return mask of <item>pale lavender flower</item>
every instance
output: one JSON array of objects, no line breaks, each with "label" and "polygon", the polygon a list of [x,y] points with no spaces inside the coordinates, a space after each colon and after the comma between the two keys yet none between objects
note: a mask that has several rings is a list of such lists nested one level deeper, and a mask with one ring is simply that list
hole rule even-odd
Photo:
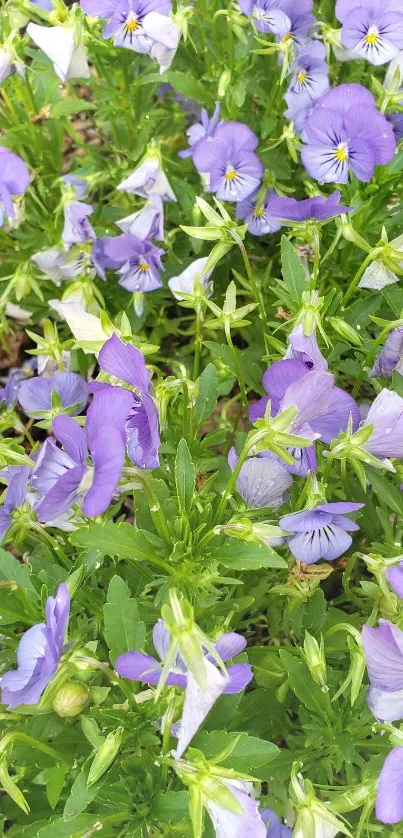
[{"label": "pale lavender flower", "polygon": [[371,371],[370,376],[374,378],[391,375],[394,370],[403,376],[403,327],[394,329],[389,335]]},{"label": "pale lavender flower", "polygon": [[60,247],[55,246],[46,250],[38,252],[32,256],[32,260],[42,273],[43,273],[51,279],[57,284],[68,278],[72,278],[80,274],[82,270],[81,260],[79,256],[68,253]]},{"label": "pale lavender flower", "polygon": [[23,79],[25,75],[25,66],[22,62],[18,60],[10,49],[5,47],[0,49],[0,84],[8,77],[16,72]]},{"label": "pale lavender flower", "polygon": [[2,692],[2,703],[7,705],[7,709],[13,709],[22,705],[35,705],[56,672],[63,650],[65,643],[70,611],[70,597],[67,585],[60,584],[55,597],[48,597],[46,603],[46,623],[41,623],[33,626],[25,632],[19,643],[17,651],[18,670],[9,670],[0,679],[0,688]]},{"label": "pale lavender flower", "polygon": [[[251,667],[243,663],[231,665],[227,668],[227,677],[223,675],[213,662],[210,655],[206,654],[205,659],[207,674],[207,686],[204,690],[199,686],[183,660],[182,655],[178,653],[165,682],[165,686],[175,686],[186,690],[183,716],[178,729],[178,746],[175,758],[179,758],[182,754],[221,693],[232,694],[241,692],[249,683],[253,677]],[[150,655],[137,651],[130,651],[119,656],[115,662],[115,670],[122,677],[152,685],[158,685],[170,642],[170,632],[160,618],[153,629],[153,643],[159,657],[159,660]],[[215,644],[215,649],[224,662],[240,654],[246,646],[246,641],[241,635],[234,633],[220,635]]]},{"label": "pale lavender flower", "polygon": [[0,146],[0,227],[2,226],[5,214],[13,220],[15,214],[12,196],[19,196],[25,193],[28,187],[30,177],[28,169],[26,165],[20,157],[12,152],[6,147]]},{"label": "pale lavender flower", "polygon": [[383,823],[388,824],[396,824],[403,820],[403,747],[394,747],[386,758],[379,776],[378,783],[376,805],[375,811],[377,819]]},{"label": "pale lavender flower", "polygon": [[64,208],[64,228],[62,234],[62,240],[66,248],[68,248],[73,245],[95,240],[96,236],[88,217],[93,213],[93,209],[91,205],[80,202],[68,202]]},{"label": "pale lavender flower", "polygon": [[372,404],[365,419],[363,426],[373,425],[372,435],[363,447],[372,455],[382,460],[389,457],[403,458],[403,400],[397,393],[384,388],[378,395]]},{"label": "pale lavender flower", "polygon": [[236,212],[237,218],[242,218],[245,222],[249,232],[253,235],[258,236],[276,232],[282,227],[281,222],[271,214],[271,207],[272,201],[275,195],[274,190],[267,190],[262,200],[259,200],[259,189],[254,194],[241,201],[237,205]]},{"label": "pale lavender flower", "polygon": [[[237,490],[249,508],[278,507],[284,503],[284,495],[293,483],[292,478],[283,464],[273,455],[269,454],[263,457],[252,457],[246,460],[242,467],[236,483]],[[234,447],[229,451],[228,460],[230,466],[233,471],[238,460]]]},{"label": "pale lavender flower", "polygon": [[117,226],[124,232],[142,240],[154,238],[160,241],[164,241],[164,213],[162,200],[158,195],[154,195],[151,200],[146,203],[142,209],[126,217],[116,221]]},{"label": "pale lavender flower", "polygon": [[308,335],[304,333],[302,324],[298,324],[291,332],[288,339],[289,343],[285,357],[300,361],[306,366],[308,370],[315,369],[328,370],[328,363],[320,351],[317,340],[315,331]]},{"label": "pale lavender flower", "polygon": [[72,173],[65,175],[61,178],[62,182],[71,188],[77,201],[82,201],[86,196],[88,189],[88,183],[84,178],[79,175]]},{"label": "pale lavender flower", "polygon": [[150,375],[146,367],[144,358],[140,351],[133,345],[124,343],[114,334],[104,345],[99,353],[98,362],[101,369],[135,388],[136,392],[123,389],[121,387],[95,382],[89,389],[106,391],[112,405],[115,398],[119,401],[119,392],[129,396],[128,410],[124,418],[128,454],[133,463],[140,468],[149,469],[157,468],[159,464],[158,452],[160,444],[158,411],[151,395],[150,380]]},{"label": "pale lavender flower", "polygon": [[397,626],[386,620],[380,620],[378,628],[373,628],[364,624],[362,631],[362,639],[370,683],[367,699],[368,704],[372,712],[377,719],[390,722],[403,719],[403,633]]},{"label": "pale lavender flower", "polygon": [[347,515],[362,508],[365,504],[346,502],[322,503],[313,508],[281,517],[279,524],[283,529],[293,534],[286,539],[291,552],[297,560],[307,564],[312,564],[321,559],[332,561],[342,555],[351,546],[352,538],[349,533],[359,529],[357,523],[349,519]]},{"label": "pale lavender flower", "polygon": [[134,171],[117,186],[118,190],[138,195],[141,197],[153,200],[155,195],[163,201],[176,202],[176,197],[171,187],[163,169],[158,155],[150,154],[143,161]]},{"label": "pale lavender flower", "polygon": [[403,598],[403,562],[400,562],[397,566],[389,567],[386,573],[387,580],[395,592],[399,597]]},{"label": "pale lavender flower", "polygon": [[395,153],[396,143],[392,128],[385,116],[376,109],[373,96],[367,89],[357,84],[343,84],[325,93],[315,104],[312,112],[305,122],[302,137],[305,145],[302,151],[302,161],[309,174],[314,178],[323,182],[347,183],[350,168],[359,180],[367,182],[371,179],[376,165],[389,163]]},{"label": "pale lavender flower", "polygon": [[291,40],[300,48],[304,46],[309,39],[309,36],[316,21],[312,11],[312,0],[298,0],[298,4],[293,0],[279,0],[279,8],[286,14],[290,21],[290,25],[289,29],[282,37],[278,34],[277,40],[289,41]]},{"label": "pale lavender flower", "polygon": [[259,810],[263,820],[267,829],[267,834],[266,838],[291,838],[292,834],[291,829],[287,826],[283,825],[277,814],[272,809],[264,808]]},{"label": "pale lavender flower", "polygon": [[[85,408],[88,398],[88,386],[85,380],[79,375],[73,372],[62,372],[49,377],[38,376],[25,381],[21,384],[19,394],[19,402],[26,414],[32,418],[51,418],[57,413],[65,413],[69,415],[77,415]],[[53,394],[57,394],[59,404],[53,406]]]},{"label": "pale lavender flower", "polygon": [[272,33],[282,37],[291,30],[291,20],[281,8],[281,0],[239,0],[239,5],[242,11],[247,15],[251,17],[257,31],[265,33]]},{"label": "pale lavender flower", "polygon": [[343,46],[357,56],[368,60],[371,64],[380,65],[392,60],[403,47],[403,12],[399,0],[362,0],[358,4],[350,5],[350,9],[346,15],[342,7],[343,22],[341,36]]},{"label": "pale lavender flower", "polygon": [[104,38],[113,37],[114,45],[126,48],[139,53],[151,53],[155,44],[159,44],[167,49],[176,49],[178,42],[178,29],[169,16],[172,9],[171,0],[80,0],[81,6],[86,14],[98,17],[107,18],[108,22],[104,30]]},{"label": "pale lavender flower", "polygon": [[210,173],[209,191],[215,192],[219,199],[234,202],[241,201],[259,188],[264,169],[262,163],[254,152],[258,144],[258,137],[244,123],[228,122],[216,129],[213,140],[205,139],[199,143],[192,156],[196,167],[200,173]]},{"label": "pale lavender flower", "polygon": [[288,107],[285,116],[293,120],[299,133],[301,129],[301,112],[303,115],[303,119],[307,116],[314,102],[324,94],[329,86],[329,68],[325,60],[326,54],[325,46],[318,41],[311,41],[300,51],[291,68],[292,77],[285,97]]},{"label": "pale lavender flower", "polygon": [[217,101],[215,105],[215,109],[211,118],[209,118],[208,113],[204,107],[201,111],[200,118],[200,122],[195,123],[189,127],[186,133],[189,145],[189,148],[186,149],[179,152],[179,156],[182,158],[187,158],[193,155],[197,148],[199,143],[203,140],[208,139],[213,137],[217,128],[221,125],[225,124],[223,121],[219,122],[220,112],[220,102]]},{"label": "pale lavender flower", "polygon": [[203,802],[210,816],[215,832],[215,838],[244,838],[248,836],[255,838],[266,838],[266,828],[260,815],[257,801],[250,796],[253,789],[252,784],[235,780],[225,780],[219,782],[235,799],[242,812],[235,812],[226,808],[221,804],[208,797],[203,797]]},{"label": "pale lavender flower", "polygon": [[89,78],[90,74],[84,45],[83,41],[77,42],[76,26],[60,25],[47,27],[30,22],[27,27],[27,33],[34,42],[47,56],[52,62],[56,73],[63,82],[73,78]]},{"label": "pale lavender flower", "polygon": [[0,541],[3,541],[7,531],[12,523],[11,515],[14,509],[21,507],[27,496],[27,488],[30,468],[27,466],[13,468],[9,473],[10,477],[7,490],[5,496],[4,505],[0,507]]},{"label": "pale lavender flower", "polygon": [[[132,395],[129,391],[118,388],[113,400],[109,396],[109,391],[97,393],[88,410],[85,432],[70,416],[56,416],[52,425],[55,438],[62,446],[62,452],[50,439],[45,443],[38,457],[30,484],[44,496],[37,509],[38,519],[43,522],[52,521],[70,510],[74,504],[80,503],[83,513],[89,517],[95,517],[107,509],[112,499],[122,472],[125,459],[125,421],[130,412]],[[87,465],[88,451],[91,459]]]},{"label": "pale lavender flower", "polygon": [[205,268],[208,262],[208,257],[203,257],[193,262],[183,271],[179,275],[171,277],[168,281],[169,287],[173,295],[178,301],[186,302],[193,307],[197,293],[195,285],[197,278],[200,285],[200,291],[207,296],[211,296],[212,292],[212,283],[209,282],[211,276],[212,270],[205,272]]},{"label": "pale lavender flower", "polygon": [[98,257],[102,267],[114,269],[120,276],[119,285],[132,292],[150,292],[163,286],[159,272],[163,270],[161,258],[165,251],[157,247],[151,241],[139,239],[129,234],[125,233],[116,237],[105,237],[99,240],[100,250]]},{"label": "pale lavender flower", "polygon": [[296,223],[303,223],[308,220],[313,220],[323,223],[340,215],[352,212],[354,208],[346,206],[340,205],[340,192],[338,190],[328,197],[319,195],[314,197],[302,200],[298,200],[288,197],[281,197],[277,195],[273,195],[270,205],[270,213],[273,218],[279,220],[283,223],[292,225]]}]

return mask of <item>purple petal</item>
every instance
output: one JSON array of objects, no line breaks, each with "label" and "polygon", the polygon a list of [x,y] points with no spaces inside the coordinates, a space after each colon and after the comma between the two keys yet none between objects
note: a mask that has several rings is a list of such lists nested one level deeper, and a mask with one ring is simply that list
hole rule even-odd
[{"label": "purple petal", "polygon": [[245,649],[247,642],[243,636],[235,632],[229,632],[219,636],[215,644],[216,651],[220,655],[221,659],[225,662],[238,655]]},{"label": "purple petal", "polygon": [[383,823],[390,824],[395,824],[403,820],[403,747],[396,747],[387,756],[381,771],[378,782],[376,806],[376,818]]},{"label": "purple petal", "polygon": [[114,666],[115,670],[120,676],[131,680],[138,681],[154,685],[158,684],[162,669],[161,665],[157,661],[154,657],[137,651],[130,651],[119,656],[116,660]]},{"label": "purple petal", "polygon": [[12,522],[9,512],[3,507],[0,510],[0,543],[3,541],[4,537]]},{"label": "purple petal", "polygon": [[96,393],[87,412],[87,431],[88,445],[91,452],[96,440],[105,427],[115,428],[120,434],[123,442],[125,438],[125,425],[133,406],[134,398],[134,394],[129,391],[117,386],[110,389],[103,389]]},{"label": "purple petal", "polygon": [[72,468],[76,465],[76,461],[66,454],[62,449],[58,448],[52,439],[48,438],[42,446],[38,454],[35,467],[31,475],[30,482],[33,488],[43,495],[47,494],[51,489],[57,480],[68,470]]},{"label": "purple petal", "polygon": [[205,664],[207,680],[206,687],[202,688],[195,679],[191,671],[188,672],[183,712],[179,728],[178,743],[175,755],[175,759],[180,759],[192,739],[215,703],[228,684],[228,676],[224,676],[214,664],[205,659]]},{"label": "purple petal", "polygon": [[403,690],[403,633],[395,626],[389,622],[381,620],[377,629],[364,625],[362,631],[362,639],[371,686],[378,690],[396,692]]},{"label": "purple petal", "polygon": [[299,533],[287,540],[288,545],[295,558],[300,561],[307,564],[314,563],[320,559],[332,561],[342,555],[351,546],[352,540],[351,536],[342,529],[332,523],[320,529],[303,533]]},{"label": "purple petal", "polygon": [[365,420],[364,426],[373,425],[373,431],[371,437],[363,447],[376,457],[382,459],[389,457],[403,458],[403,400],[396,392],[383,389],[378,395],[372,404]]},{"label": "purple petal", "polygon": [[48,597],[46,604],[46,618],[47,622],[46,627],[47,636],[56,660],[60,658],[66,638],[70,609],[70,597],[69,590],[66,584],[62,582],[59,586],[56,593],[56,597]]},{"label": "purple petal", "polygon": [[272,396],[281,401],[284,397],[289,386],[300,379],[307,374],[307,369],[301,361],[290,359],[285,359],[273,363],[265,372],[263,378],[263,384],[270,398]]},{"label": "purple petal", "polygon": [[53,486],[50,492],[43,500],[37,509],[37,514],[38,520],[43,522],[50,521],[56,518],[60,515],[70,510],[73,504],[78,501],[80,483],[86,471],[86,466],[82,464],[71,469],[59,478]]},{"label": "purple petal", "polygon": [[350,415],[352,416],[353,422],[353,431],[357,431],[360,421],[360,412],[358,407],[354,400],[350,395],[339,388],[335,387],[332,392],[328,410],[328,412],[310,422],[312,430],[319,434],[323,442],[329,443],[338,436],[340,432],[346,431]]},{"label": "purple petal", "polygon": [[249,507],[254,508],[273,506],[280,506],[283,502],[283,495],[292,484],[292,477],[276,458],[264,458],[254,457],[247,460],[242,467],[236,483],[237,490]]},{"label": "purple petal", "polygon": [[165,624],[163,620],[159,618],[153,628],[153,644],[158,654],[161,661],[164,661],[167,655],[170,641],[170,633]]},{"label": "purple petal", "polygon": [[397,328],[390,333],[371,371],[370,376],[375,378],[390,375],[395,368],[400,372],[403,356],[403,328]]},{"label": "purple petal", "polygon": [[160,443],[159,428],[159,420],[156,406],[152,398],[144,392],[142,400],[132,406],[131,413],[126,425],[127,441],[128,454],[133,463],[140,468],[149,469],[158,468],[159,464],[159,457],[158,455]]},{"label": "purple petal", "polygon": [[54,434],[58,442],[62,445],[69,457],[77,464],[84,464],[87,454],[87,445],[84,430],[79,426],[75,420],[67,416],[57,416],[53,421],[52,426]]},{"label": "purple petal", "polygon": [[99,364],[102,369],[122,380],[133,385],[141,394],[149,391],[149,373],[146,367],[144,358],[141,352],[134,345],[122,342],[115,333],[104,345],[99,354]]},{"label": "purple petal", "polygon": [[246,688],[253,678],[253,672],[251,666],[248,664],[241,663],[231,665],[226,669],[230,680],[224,690],[224,694],[237,694]]},{"label": "purple petal", "polygon": [[303,331],[302,325],[297,325],[293,330],[289,336],[289,346],[287,352],[287,356],[295,359],[303,363],[309,369],[316,369],[326,371],[328,367],[327,362],[320,350],[317,341],[315,332],[308,336]]},{"label": "purple petal", "polygon": [[28,186],[30,177],[29,172],[27,167],[21,158],[4,147],[0,147],[0,184],[4,185],[11,195],[20,195],[24,193]]},{"label": "purple petal", "polygon": [[216,838],[244,838],[248,836],[255,838],[266,838],[267,832],[258,810],[258,802],[248,795],[248,787],[245,783],[234,780],[224,780],[223,783],[239,803],[243,813],[236,813],[224,808],[219,804],[208,798],[205,804],[213,824]]},{"label": "purple petal", "polygon": [[282,411],[292,405],[296,405],[299,411],[297,416],[292,425],[292,430],[296,433],[312,420],[324,414],[328,411],[331,399],[334,382],[334,376],[321,370],[312,370],[299,380],[289,386],[283,399],[281,407]]},{"label": "purple petal", "polygon": [[86,494],[82,509],[83,513],[89,517],[94,517],[101,514],[108,508],[122,473],[125,459],[125,443],[121,431],[117,428],[107,425],[102,428],[91,442],[90,451],[94,468],[93,481],[91,487]]},{"label": "purple petal", "polygon": [[398,566],[392,567],[387,570],[386,575],[388,581],[391,586],[395,592],[399,597],[403,598],[403,563],[400,563]]},{"label": "purple petal", "polygon": [[10,509],[21,506],[27,495],[27,485],[31,470],[28,466],[24,466],[18,468],[13,475],[10,480],[6,494],[5,503],[6,508]]},{"label": "purple petal", "polygon": [[51,395],[53,391],[58,392],[63,407],[76,406],[75,414],[81,412],[87,403],[88,395],[88,390],[86,382],[80,375],[70,372],[56,374],[50,378],[39,377],[26,380],[21,385],[19,396],[19,402],[28,416],[35,418],[51,409]]}]

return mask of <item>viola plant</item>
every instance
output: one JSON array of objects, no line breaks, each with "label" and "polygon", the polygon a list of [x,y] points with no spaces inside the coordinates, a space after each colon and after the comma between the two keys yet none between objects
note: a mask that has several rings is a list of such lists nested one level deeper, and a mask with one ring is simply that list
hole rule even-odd
[{"label": "viola plant", "polygon": [[403,833],[403,307],[400,286],[403,274],[403,7],[399,0],[208,0],[76,0],[4,0],[0,20],[0,540],[0,778],[2,834],[10,838],[173,838],[395,838]]}]

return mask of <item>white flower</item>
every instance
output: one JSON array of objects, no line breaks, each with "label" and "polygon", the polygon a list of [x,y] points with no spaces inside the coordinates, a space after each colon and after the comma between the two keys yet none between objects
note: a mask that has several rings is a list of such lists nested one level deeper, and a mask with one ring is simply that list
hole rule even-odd
[{"label": "white flower", "polygon": [[88,78],[90,74],[84,45],[82,41],[76,42],[76,28],[71,25],[47,27],[30,22],[27,28],[27,33],[36,44],[50,59],[59,78],[64,82],[68,79],[77,78]]},{"label": "white flower", "polygon": [[75,338],[78,345],[87,353],[99,352],[105,342],[110,338],[114,331],[113,326],[110,330],[104,327],[100,318],[86,311],[84,307],[79,303],[75,302],[62,302],[59,300],[50,300],[49,303],[69,325],[71,331]]},{"label": "white flower", "polygon": [[155,196],[159,196],[162,201],[176,202],[176,197],[162,168],[158,153],[151,152],[134,171],[117,186],[118,190],[141,196],[141,197],[153,199]]},{"label": "white flower", "polygon": [[177,300],[187,302],[192,307],[197,295],[195,285],[197,277],[199,279],[201,290],[209,296],[211,296],[212,288],[209,281],[212,271],[204,273],[208,260],[208,256],[194,261],[180,274],[171,278],[168,282],[171,292]]}]

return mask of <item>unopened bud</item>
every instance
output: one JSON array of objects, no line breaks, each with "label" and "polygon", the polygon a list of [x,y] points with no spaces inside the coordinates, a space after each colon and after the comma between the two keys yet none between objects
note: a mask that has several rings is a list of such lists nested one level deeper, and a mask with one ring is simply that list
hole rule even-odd
[{"label": "unopened bud", "polygon": [[81,684],[73,682],[66,682],[57,692],[52,703],[52,708],[57,715],[62,718],[73,717],[81,713],[88,701],[89,695],[87,689]]},{"label": "unopened bud", "polygon": [[99,749],[92,763],[88,774],[87,787],[89,787],[98,781],[106,772],[112,764],[116,757],[122,742],[124,730],[121,726],[114,731],[108,734]]}]

